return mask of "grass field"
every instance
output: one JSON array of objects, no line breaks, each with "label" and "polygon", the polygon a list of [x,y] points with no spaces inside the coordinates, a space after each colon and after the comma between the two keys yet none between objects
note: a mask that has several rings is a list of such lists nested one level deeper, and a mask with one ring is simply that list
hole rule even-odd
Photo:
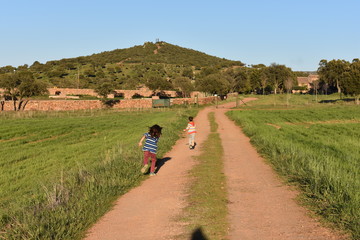
[{"label": "grass field", "polygon": [[272,96],[264,97],[258,102],[249,103],[242,111],[232,111],[227,114],[239,124],[251,139],[252,144],[256,146],[259,152],[264,155],[279,173],[287,178],[289,182],[294,182],[303,190],[306,203],[317,213],[341,228],[351,232],[354,239],[360,239],[360,115],[360,107],[345,101],[341,104],[323,104],[317,103],[309,104],[307,98],[293,97],[297,102],[290,107],[286,107],[283,101],[274,108]]},{"label": "grass field", "polygon": [[144,178],[140,173],[142,154],[137,144],[143,133],[147,131],[149,126],[157,124],[163,127],[163,135],[159,144],[158,158],[169,150],[179,137],[179,130],[186,126],[188,115],[195,115],[198,109],[192,108],[184,109],[178,108],[170,110],[163,109],[133,112],[103,111],[53,112],[43,113],[39,112],[5,113],[0,114],[0,172],[0,207],[1,225],[0,238],[9,239],[79,239],[87,228],[111,206],[112,201],[129,189],[137,185]]}]

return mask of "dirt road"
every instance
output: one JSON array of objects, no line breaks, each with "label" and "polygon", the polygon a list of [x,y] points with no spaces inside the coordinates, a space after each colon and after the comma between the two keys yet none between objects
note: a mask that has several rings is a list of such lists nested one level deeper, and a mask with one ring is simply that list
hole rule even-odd
[{"label": "dirt road", "polygon": [[308,216],[305,209],[297,205],[294,199],[297,195],[296,191],[285,185],[279,179],[269,165],[265,164],[263,160],[249,142],[249,140],[234,123],[225,116],[226,109],[219,109],[216,111],[215,116],[219,125],[219,132],[222,142],[224,150],[225,168],[225,173],[227,177],[229,196],[229,217],[231,225],[230,234],[230,239],[239,240],[265,240],[269,239],[280,240],[286,239],[291,240],[303,239],[310,240],[346,239],[321,226],[316,221]]},{"label": "dirt road", "polygon": [[[307,240],[346,239],[323,227],[313,219],[308,216],[305,209],[297,205],[294,199],[298,193],[283,184],[250,144],[248,139],[234,123],[223,114],[235,103],[230,103],[217,108],[211,107],[201,111],[195,119],[198,131],[197,138],[198,147],[194,150],[189,150],[186,145],[187,139],[183,138],[178,141],[174,147],[164,158],[166,162],[159,171],[157,176],[149,178],[136,188],[119,198],[112,210],[105,215],[89,231],[86,240],[146,240],[164,240],[177,239],[182,232],[183,228],[176,219],[186,205],[185,196],[185,191],[188,179],[187,174],[194,164],[192,156],[199,154],[200,148],[210,131],[207,115],[211,110],[215,112],[216,121],[219,125],[219,132],[224,150],[225,173],[227,177],[229,196],[229,218],[231,225],[228,239],[239,240],[279,240],[286,239],[293,240],[302,239]],[[190,235],[187,239],[191,239]]]}]

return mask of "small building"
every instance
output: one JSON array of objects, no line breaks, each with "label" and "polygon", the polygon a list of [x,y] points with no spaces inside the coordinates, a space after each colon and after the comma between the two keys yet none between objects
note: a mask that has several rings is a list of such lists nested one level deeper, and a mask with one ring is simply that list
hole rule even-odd
[{"label": "small building", "polygon": [[298,85],[298,87],[302,87],[306,89],[304,90],[293,90],[293,93],[308,93],[311,88],[312,88],[312,84],[313,82],[318,80],[319,78],[319,76],[314,74],[311,74],[307,77],[297,77]]}]

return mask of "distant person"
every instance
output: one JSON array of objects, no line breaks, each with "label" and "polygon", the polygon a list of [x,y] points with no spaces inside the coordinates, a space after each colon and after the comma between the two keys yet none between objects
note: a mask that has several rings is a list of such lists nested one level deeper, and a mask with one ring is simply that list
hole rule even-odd
[{"label": "distant person", "polygon": [[150,177],[151,176],[155,176],[155,167],[157,158],[156,157],[157,150],[158,146],[157,145],[160,137],[162,133],[161,134],[162,127],[156,124],[149,128],[149,132],[145,133],[138,144],[140,148],[145,138],[145,142],[144,145],[142,149],[144,154],[143,165],[141,172],[145,174],[148,171],[149,167],[148,160],[151,159]]},{"label": "distant person", "polygon": [[189,121],[187,126],[185,130],[184,128],[184,131],[187,131],[189,138],[189,149],[194,149],[196,144],[195,142],[196,128],[195,124],[193,120],[193,117],[189,117],[188,119]]}]

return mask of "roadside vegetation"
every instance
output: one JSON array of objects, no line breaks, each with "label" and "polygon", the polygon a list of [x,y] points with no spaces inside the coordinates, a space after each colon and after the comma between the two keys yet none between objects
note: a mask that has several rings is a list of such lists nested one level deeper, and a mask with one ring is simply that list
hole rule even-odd
[{"label": "roadside vegetation", "polygon": [[143,111],[122,112],[110,110],[80,111],[64,112],[10,112],[0,115],[0,125],[7,126],[0,129],[0,229],[0,239],[80,239],[83,235],[84,231],[111,207],[112,202],[121,195],[140,183],[145,177],[140,174],[142,155],[137,143],[144,132],[148,131],[148,127],[156,123],[164,127],[162,140],[159,144],[159,158],[170,149],[179,137],[179,132],[186,123],[187,116],[197,114],[198,108],[178,108],[174,109],[159,109]]},{"label": "roadside vegetation", "polygon": [[197,161],[197,165],[190,171],[191,182],[188,188],[188,195],[187,199],[188,205],[185,210],[185,214],[182,219],[187,225],[187,237],[192,234],[192,239],[207,239],[218,240],[225,239],[227,235],[228,227],[227,215],[228,211],[227,206],[227,202],[226,179],[223,173],[223,160],[222,162],[223,151],[220,138],[217,132],[218,125],[215,121],[214,112],[210,112],[208,117],[211,125],[211,132],[207,140],[203,145],[202,152],[200,156],[195,157]]},{"label": "roadside vegetation", "polygon": [[254,101],[242,106],[242,111],[228,111],[228,116],[241,126],[243,130],[250,138],[251,142],[264,157],[271,163],[274,168],[291,183],[298,185],[303,192],[302,199],[311,209],[326,220],[351,233],[354,239],[360,239],[360,167],[359,162],[360,150],[360,108],[352,102],[339,101],[339,95],[331,96],[322,96],[321,104],[313,100],[314,96],[293,96],[291,106],[286,104],[286,97],[277,97],[278,104],[274,106],[274,96],[262,96],[259,101]]}]

